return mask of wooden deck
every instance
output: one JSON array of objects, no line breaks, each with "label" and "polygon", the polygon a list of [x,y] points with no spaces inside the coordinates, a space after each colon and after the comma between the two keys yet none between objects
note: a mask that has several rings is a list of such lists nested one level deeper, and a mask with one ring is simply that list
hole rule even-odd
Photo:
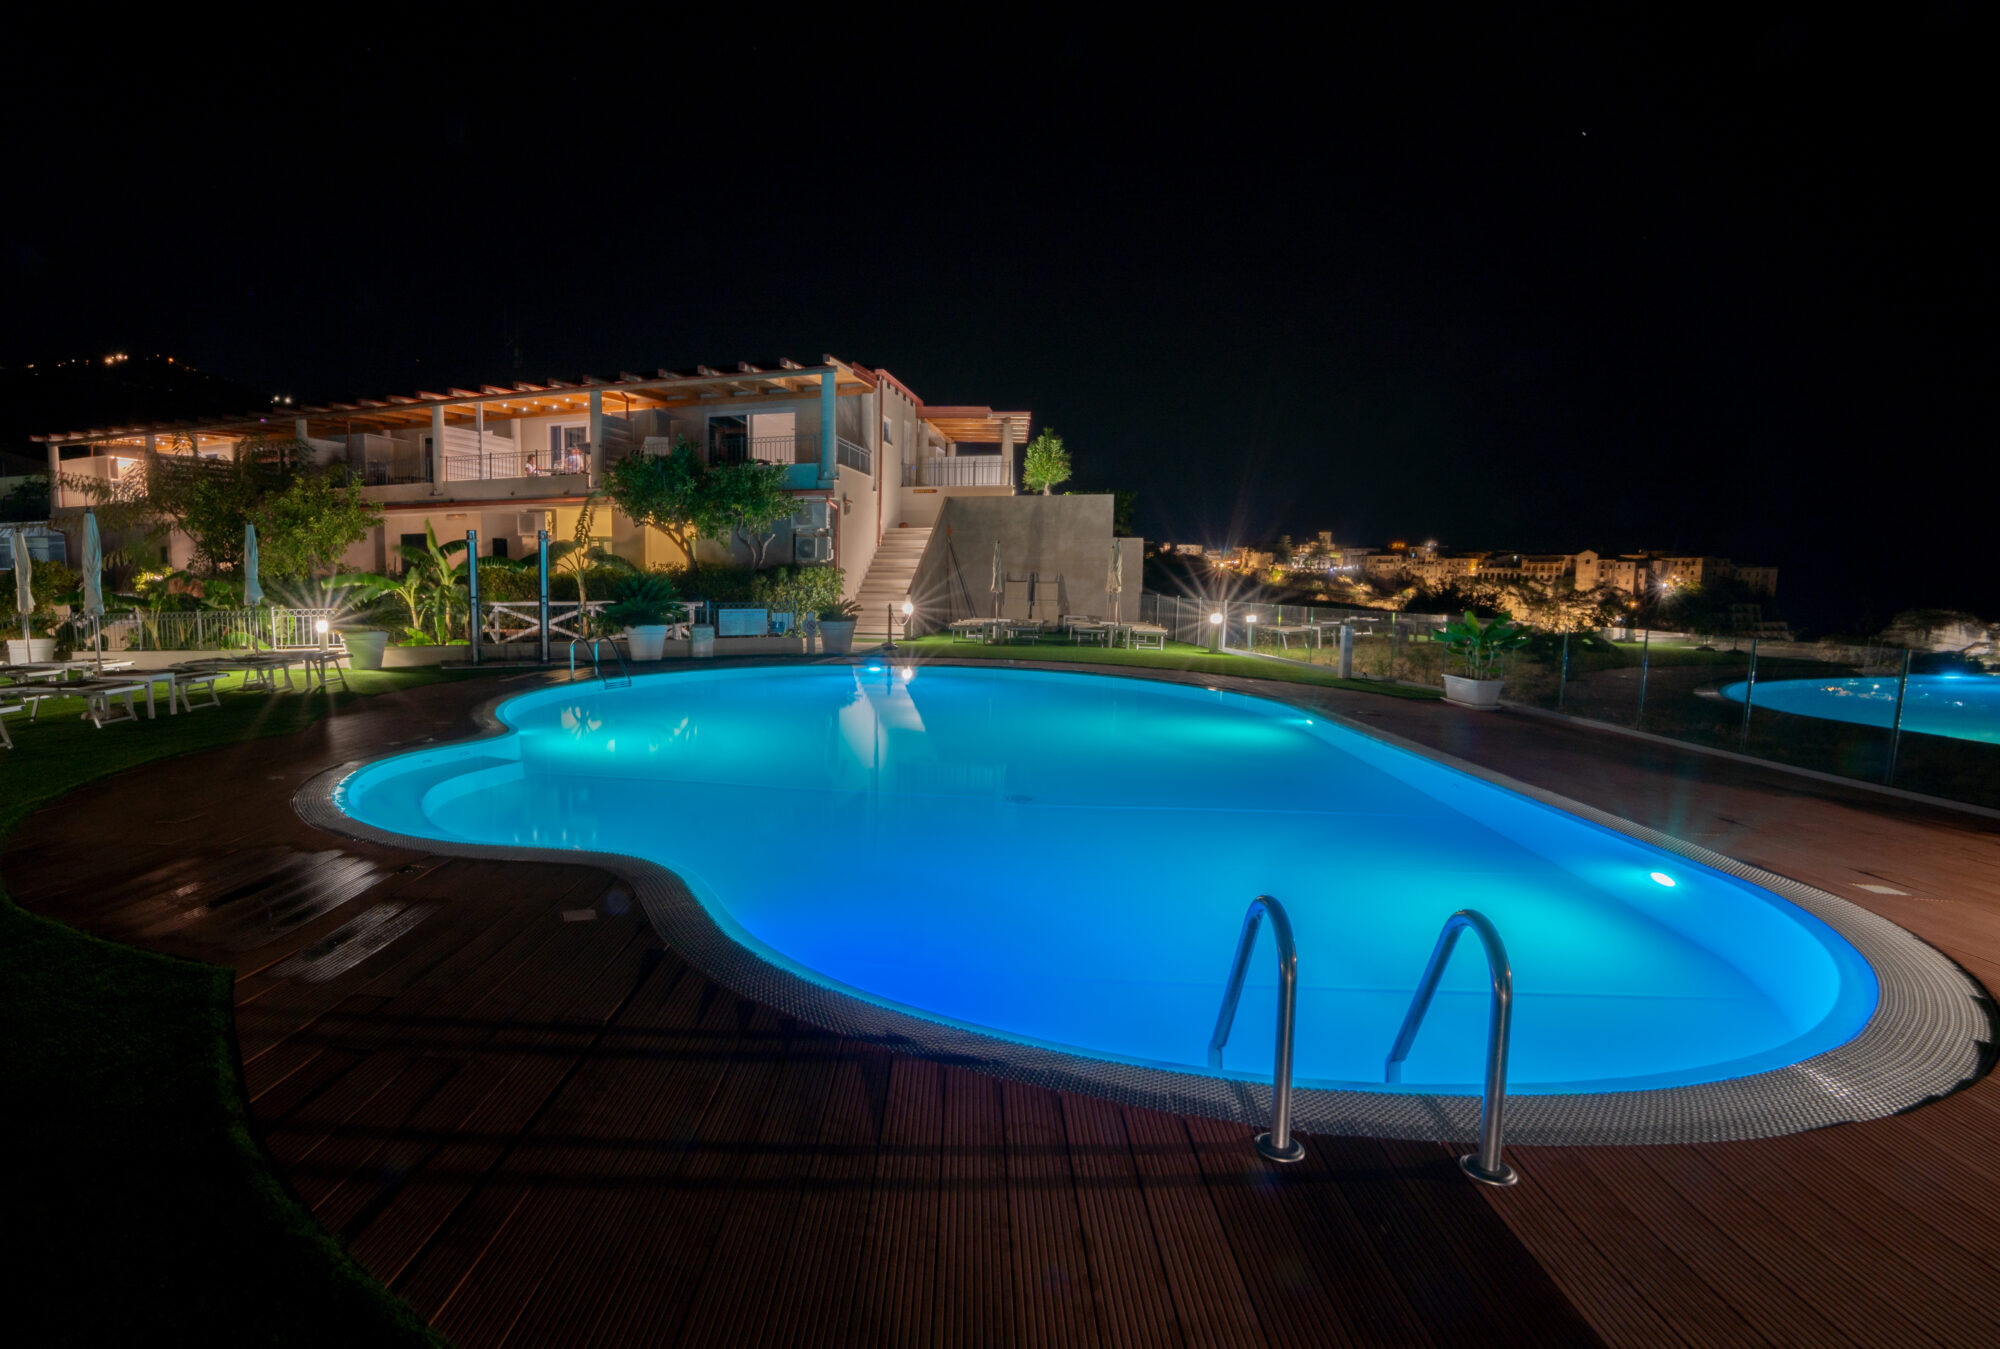
[{"label": "wooden deck", "polygon": [[[465,709],[496,691],[484,681],[380,696],[309,732],[168,761],[89,788],[37,816],[10,842],[5,873],[20,902],[102,935],[234,966],[244,1076],[265,1144],[295,1191],[354,1254],[460,1344],[1632,1344],[1996,1344],[2000,1330],[2000,1092],[1992,1081],[1897,1118],[1751,1144],[1511,1151],[1524,1183],[1499,1192],[1467,1184],[1443,1146],[1315,1136],[1297,1168],[1262,1164],[1243,1128],[1035,1089],[828,1035],[726,992],[661,948],[615,877],[586,867],[451,860],[329,838],[298,821],[288,802],[297,785],[328,764],[465,729]],[[1284,690],[1854,899],[1909,926],[1991,985],[2000,974],[2000,829],[1724,761],[1518,718],[1291,687]]]}]

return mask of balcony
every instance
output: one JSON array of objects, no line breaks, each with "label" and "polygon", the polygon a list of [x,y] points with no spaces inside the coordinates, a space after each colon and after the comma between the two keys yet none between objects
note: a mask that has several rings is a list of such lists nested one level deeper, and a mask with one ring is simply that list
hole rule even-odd
[{"label": "balcony", "polygon": [[[788,435],[749,436],[745,435],[717,435],[711,447],[709,461],[713,464],[737,463],[746,461],[788,466],[795,464],[817,464],[819,436],[808,431]],[[667,452],[649,441],[646,448],[649,453]]]},{"label": "balcony", "polygon": [[1011,463],[1007,457],[999,455],[970,455],[966,456],[931,457],[904,466],[904,485],[928,487],[1006,487],[1011,485]]},{"label": "balcony", "polygon": [[490,450],[484,453],[446,452],[443,465],[445,482],[468,482],[548,477],[589,472],[590,455],[588,446],[572,446],[558,452],[547,449],[525,450]]}]

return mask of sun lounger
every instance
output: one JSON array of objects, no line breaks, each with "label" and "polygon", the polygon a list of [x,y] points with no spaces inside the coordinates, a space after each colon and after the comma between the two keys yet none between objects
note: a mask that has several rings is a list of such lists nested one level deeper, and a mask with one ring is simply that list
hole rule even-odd
[{"label": "sun lounger", "polygon": [[1164,643],[1168,630],[1160,625],[1140,623],[1128,625],[1126,629],[1126,645],[1131,648],[1164,650]]},{"label": "sun lounger", "polygon": [[[86,703],[82,717],[91,721],[100,730],[107,724],[139,720],[133,700],[150,687],[143,682],[113,678],[84,680],[65,686],[63,691],[66,696],[82,695]],[[124,715],[115,715],[114,703],[123,699]]]}]

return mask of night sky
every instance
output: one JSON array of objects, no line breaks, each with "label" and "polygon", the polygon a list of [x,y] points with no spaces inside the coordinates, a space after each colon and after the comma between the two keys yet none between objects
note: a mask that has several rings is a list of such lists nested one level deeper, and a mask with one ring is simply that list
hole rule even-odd
[{"label": "night sky", "polygon": [[1995,500],[1996,128],[1992,8],[1967,4],[1883,8],[1856,24],[1821,6],[1710,11],[1618,5],[1560,18],[1418,10],[1408,32],[1366,31],[1254,9],[1085,31],[1018,14],[983,32],[863,7],[694,21],[672,6],[600,20],[569,11],[321,11],[317,27],[135,30],[107,11],[17,23],[3,58],[11,159],[0,365],[149,351],[300,399],[831,354],[893,372],[929,401],[1029,409],[1069,440],[1081,489],[1135,489],[1146,536],[1224,545],[1332,528],[1343,543],[1435,537],[1450,547],[1707,551],[1780,566],[1785,612],[1817,628],[1878,625],[1903,606],[1964,607],[2000,620]]}]

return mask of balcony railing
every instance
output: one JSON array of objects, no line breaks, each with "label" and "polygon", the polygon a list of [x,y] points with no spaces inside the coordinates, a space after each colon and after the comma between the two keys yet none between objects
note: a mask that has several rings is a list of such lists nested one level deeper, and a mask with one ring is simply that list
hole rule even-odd
[{"label": "balcony railing", "polygon": [[711,449],[710,462],[720,464],[749,461],[781,465],[817,462],[819,441],[817,433],[802,432],[791,435],[751,437],[747,436],[720,436]]},{"label": "balcony railing", "polygon": [[491,451],[483,454],[447,452],[444,459],[444,480],[454,482],[542,477],[563,474],[581,474],[589,471],[590,457],[588,447],[574,447],[557,453],[549,450]]},{"label": "balcony railing", "polygon": [[841,437],[837,442],[837,459],[838,463],[866,474],[872,474],[872,455],[870,450]]},{"label": "balcony railing", "polygon": [[932,457],[904,467],[904,485],[932,487],[977,486],[1010,486],[1010,462],[1003,456],[974,456]]}]

